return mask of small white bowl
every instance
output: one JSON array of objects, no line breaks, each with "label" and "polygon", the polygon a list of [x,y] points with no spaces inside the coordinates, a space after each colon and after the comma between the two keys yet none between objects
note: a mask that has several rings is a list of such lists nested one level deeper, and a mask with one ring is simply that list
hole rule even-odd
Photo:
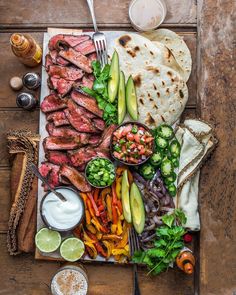
[{"label": "small white bowl", "polygon": [[[165,2],[162,0],[132,0],[129,6],[129,16],[131,23],[134,28],[135,29],[139,31],[149,31],[157,29],[163,22],[166,16],[167,10]],[[151,4],[155,5],[157,7],[150,7]]]}]

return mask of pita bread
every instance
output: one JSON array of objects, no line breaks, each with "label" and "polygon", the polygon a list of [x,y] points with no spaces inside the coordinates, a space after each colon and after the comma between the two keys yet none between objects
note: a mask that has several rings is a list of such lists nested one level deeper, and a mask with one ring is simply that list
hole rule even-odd
[{"label": "pita bread", "polygon": [[135,83],[138,103],[139,121],[144,124],[145,124],[151,128],[156,127],[163,123],[172,124],[177,121],[184,109],[188,98],[188,89],[185,82],[177,72],[163,65],[155,66],[148,65],[143,69],[136,70],[132,75]]},{"label": "pita bread", "polygon": [[151,41],[144,37],[134,33],[126,33],[121,35],[112,42],[109,42],[109,47],[108,54],[111,58],[114,50],[116,50],[119,56],[120,67],[124,72],[127,77],[133,73],[138,69],[142,69],[149,65],[157,66],[161,64],[169,67],[175,70],[181,75],[185,74],[183,70],[176,61],[172,53],[166,46],[159,42],[154,45]]},{"label": "pita bread", "polygon": [[144,36],[150,40],[156,45],[161,42],[163,44],[171,51],[177,62],[183,70],[184,72],[184,80],[186,81],[188,80],[191,73],[192,63],[191,54],[189,50],[189,49],[181,36],[170,30],[166,29],[160,29],[150,32],[143,33],[142,36]]}]

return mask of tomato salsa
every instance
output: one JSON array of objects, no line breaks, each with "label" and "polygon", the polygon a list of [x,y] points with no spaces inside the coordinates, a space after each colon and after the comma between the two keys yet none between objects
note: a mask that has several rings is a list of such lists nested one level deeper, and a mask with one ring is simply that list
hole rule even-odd
[{"label": "tomato salsa", "polygon": [[141,164],[144,162],[152,155],[153,151],[154,138],[147,127],[134,123],[129,123],[122,125],[114,131],[112,139],[112,153],[115,158],[119,160],[128,164],[132,164],[134,165]]}]

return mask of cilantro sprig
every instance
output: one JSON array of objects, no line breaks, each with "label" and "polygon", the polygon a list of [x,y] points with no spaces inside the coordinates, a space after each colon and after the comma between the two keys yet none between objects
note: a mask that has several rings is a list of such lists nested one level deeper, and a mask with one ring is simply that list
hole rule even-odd
[{"label": "cilantro sprig", "polygon": [[110,65],[105,65],[103,70],[99,61],[93,61],[92,63],[93,73],[95,77],[95,80],[93,85],[93,89],[91,89],[87,87],[83,87],[82,90],[89,95],[97,99],[98,107],[104,111],[103,114],[103,118],[107,125],[114,124],[118,123],[117,122],[117,102],[111,103],[109,102],[108,91],[108,82],[110,78],[109,72],[110,70]]},{"label": "cilantro sprig", "polygon": [[175,209],[172,214],[165,214],[162,218],[164,225],[160,227],[156,230],[156,239],[154,243],[155,247],[146,251],[137,251],[132,258],[133,262],[146,264],[149,270],[148,274],[152,274],[156,275],[162,272],[167,270],[170,264],[174,262],[178,254],[184,245],[183,236],[186,232],[182,225],[186,223],[186,217],[184,213],[180,209]]}]

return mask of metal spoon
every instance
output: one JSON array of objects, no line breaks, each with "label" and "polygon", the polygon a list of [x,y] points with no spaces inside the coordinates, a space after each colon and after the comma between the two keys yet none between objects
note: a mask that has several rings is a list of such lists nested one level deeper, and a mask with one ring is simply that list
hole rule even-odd
[{"label": "metal spoon", "polygon": [[42,182],[48,186],[49,190],[57,196],[60,200],[64,202],[68,200],[61,194],[61,193],[54,190],[50,185],[46,178],[43,177],[39,171],[35,164],[32,163],[30,164],[32,172],[36,175],[35,176],[39,178]]}]

